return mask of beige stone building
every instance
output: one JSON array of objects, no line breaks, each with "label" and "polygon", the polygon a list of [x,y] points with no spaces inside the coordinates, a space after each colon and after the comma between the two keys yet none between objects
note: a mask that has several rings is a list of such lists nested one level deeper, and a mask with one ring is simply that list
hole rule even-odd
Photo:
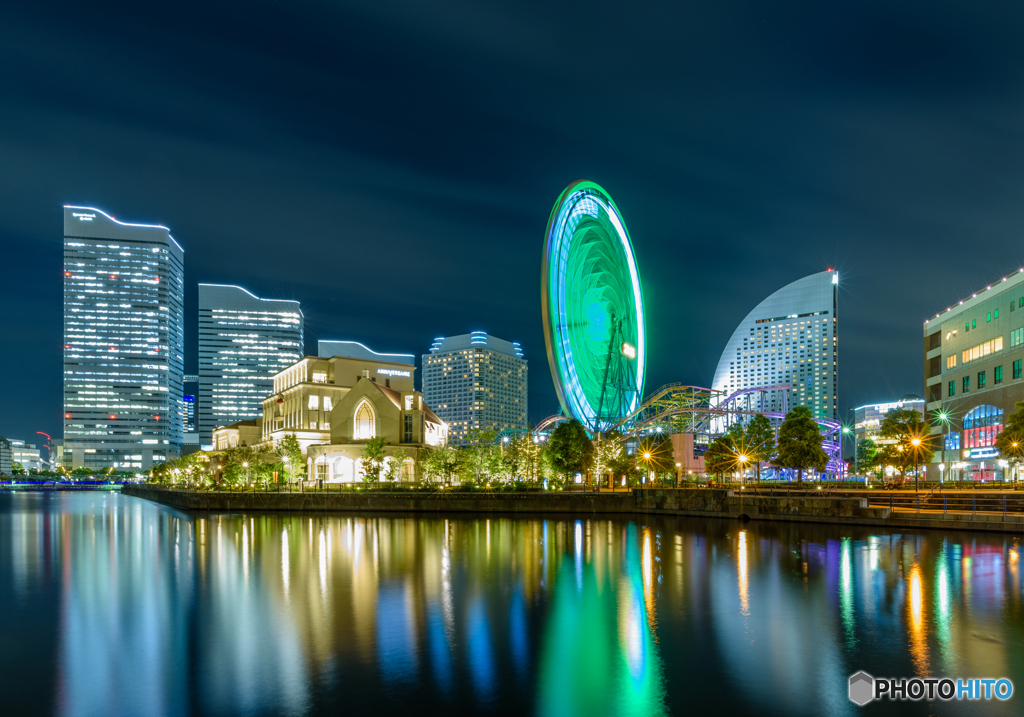
[{"label": "beige stone building", "polygon": [[254,420],[244,420],[226,426],[215,428],[212,433],[213,450],[222,451],[232,448],[259,445],[262,441],[262,419],[258,418]]},{"label": "beige stone building", "polygon": [[294,433],[307,460],[308,476],[331,482],[349,482],[362,480],[363,445],[371,438],[382,437],[386,440],[387,463],[400,460],[402,480],[416,479],[417,460],[424,446],[442,445],[446,442],[448,426],[424,403],[421,393],[414,390],[415,365],[372,358],[335,356],[330,358],[307,356],[274,376],[274,393],[263,401],[262,443],[268,448],[277,444],[287,435]]}]

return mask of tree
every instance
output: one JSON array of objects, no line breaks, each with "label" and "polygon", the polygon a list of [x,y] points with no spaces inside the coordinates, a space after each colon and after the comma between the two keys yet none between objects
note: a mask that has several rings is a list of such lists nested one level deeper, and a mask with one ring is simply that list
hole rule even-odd
[{"label": "tree", "polygon": [[[897,408],[886,413],[881,422],[878,435],[893,442],[884,447],[882,451],[883,460],[888,464],[898,468],[901,472],[902,482],[906,481],[906,472],[910,468],[931,462],[934,452],[931,446],[930,426],[922,420],[921,413],[911,409]],[[919,478],[915,472],[915,490]]]},{"label": "tree", "polygon": [[422,449],[420,456],[421,467],[426,478],[449,484],[460,471],[465,453],[450,445],[433,447],[428,446]]},{"label": "tree", "polygon": [[876,465],[878,450],[877,446],[873,440],[869,438],[863,438],[858,442],[856,460],[854,467],[855,474],[860,474],[865,472]]},{"label": "tree", "polygon": [[1005,418],[1004,428],[995,439],[995,446],[1003,457],[1018,467],[1024,454],[1024,402],[1016,402],[1015,406],[1017,410]]},{"label": "tree", "polygon": [[761,463],[771,461],[775,451],[775,436],[769,420],[763,414],[757,414],[752,418],[747,427],[745,434],[746,443],[748,454],[755,465],[757,482],[760,482],[760,475]]},{"label": "tree", "polygon": [[822,437],[819,426],[815,421],[809,408],[800,405],[787,414],[779,430],[776,456],[773,462],[776,467],[798,471],[798,483],[802,485],[803,471],[808,468],[814,468],[819,472],[824,470],[828,462],[828,456],[822,448]]},{"label": "tree", "polygon": [[593,454],[595,482],[599,484],[614,470],[613,466],[617,465],[620,459],[625,452],[621,443],[621,437],[619,433],[613,431],[605,433],[596,433],[593,440],[594,448]]},{"label": "tree", "polygon": [[367,440],[363,446],[363,457],[361,460],[361,464],[363,472],[363,478],[365,482],[378,482],[380,479],[385,456],[386,438],[379,436]]},{"label": "tree", "polygon": [[583,425],[578,421],[574,419],[558,424],[551,434],[546,451],[549,457],[550,463],[555,473],[570,480],[575,473],[586,473],[592,465],[594,447]]},{"label": "tree", "polygon": [[736,464],[735,444],[732,437],[724,434],[713,439],[704,455],[706,472],[718,476],[720,480],[724,478],[724,474],[734,469]]},{"label": "tree", "polygon": [[302,457],[301,447],[294,432],[285,436],[279,443],[274,452],[283,459],[287,459],[285,463],[288,476],[290,481],[301,480],[305,473],[305,466]]},{"label": "tree", "polygon": [[401,481],[402,475],[402,467],[409,455],[405,448],[396,448],[391,458],[387,463],[387,467],[385,475],[385,480],[393,482],[397,481]]},{"label": "tree", "polygon": [[25,475],[25,470],[23,466],[20,462],[14,461],[12,464],[12,475]]},{"label": "tree", "polygon": [[497,473],[501,469],[499,449],[496,444],[497,434],[493,431],[483,431],[476,428],[467,432],[466,441],[462,449],[465,455],[464,468],[467,473],[467,478],[477,483],[482,483]]},{"label": "tree", "polygon": [[670,439],[665,434],[657,434],[643,439],[639,442],[635,455],[638,465],[643,467],[645,473],[652,472],[656,475],[662,475],[666,473],[674,473],[675,469],[674,453]]}]

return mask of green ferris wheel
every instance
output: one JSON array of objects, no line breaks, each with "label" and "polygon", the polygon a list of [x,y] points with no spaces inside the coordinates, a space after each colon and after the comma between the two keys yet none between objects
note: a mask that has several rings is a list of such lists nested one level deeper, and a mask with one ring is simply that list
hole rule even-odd
[{"label": "green ferris wheel", "polygon": [[643,391],[646,354],[646,340],[641,287],[630,238],[618,208],[607,193],[597,183],[581,180],[570,184],[561,194],[552,210],[547,227],[542,272],[542,313],[549,364],[563,414],[574,417],[592,431],[605,429],[640,406]]}]

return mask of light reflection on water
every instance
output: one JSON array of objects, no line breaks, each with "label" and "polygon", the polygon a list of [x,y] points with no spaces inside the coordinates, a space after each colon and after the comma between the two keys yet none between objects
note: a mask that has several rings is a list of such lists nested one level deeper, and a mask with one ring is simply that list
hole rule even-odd
[{"label": "light reflection on water", "polygon": [[[191,516],[118,495],[19,495],[0,496],[0,612],[3,616],[0,682],[13,714],[101,715],[264,714],[336,714],[341,706],[356,713],[490,712],[545,715],[662,714],[715,710],[731,714],[853,714],[858,710],[846,700],[846,678],[858,669],[885,676],[1009,677],[1024,690],[1022,606],[1018,540],[1000,535],[933,532],[893,535],[853,528],[677,519],[537,518],[277,514]],[[1016,699],[1004,704],[942,705],[943,714],[979,710],[1014,714]],[[923,704],[875,705],[875,711],[934,712]]]}]

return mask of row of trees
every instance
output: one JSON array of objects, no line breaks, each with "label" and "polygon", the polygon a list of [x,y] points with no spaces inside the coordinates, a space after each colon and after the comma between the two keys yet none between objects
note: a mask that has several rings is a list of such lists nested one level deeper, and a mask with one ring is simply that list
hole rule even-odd
[{"label": "row of trees", "polygon": [[471,431],[463,446],[445,446],[425,449],[421,459],[421,470],[428,480],[449,483],[461,482],[481,485],[508,484],[518,481],[529,483],[546,482],[557,487],[575,482],[577,475],[587,482],[591,480],[603,481],[611,474],[632,484],[637,483],[643,474],[652,473],[662,476],[674,474],[675,466],[670,443],[666,435],[643,440],[634,454],[627,453],[617,433],[601,433],[591,436],[579,421],[569,420],[558,424],[545,441],[528,433],[500,435],[490,431]]},{"label": "row of trees", "polygon": [[828,462],[828,456],[822,447],[823,439],[820,428],[809,408],[800,405],[788,413],[779,429],[777,439],[768,419],[760,414],[754,416],[745,427],[739,423],[731,424],[725,433],[712,441],[705,455],[705,467],[708,474],[722,476],[754,466],[757,481],[761,479],[761,466],[767,463],[777,468],[794,470],[797,474],[798,482],[802,484],[804,470],[813,469],[819,472],[824,471]]}]

